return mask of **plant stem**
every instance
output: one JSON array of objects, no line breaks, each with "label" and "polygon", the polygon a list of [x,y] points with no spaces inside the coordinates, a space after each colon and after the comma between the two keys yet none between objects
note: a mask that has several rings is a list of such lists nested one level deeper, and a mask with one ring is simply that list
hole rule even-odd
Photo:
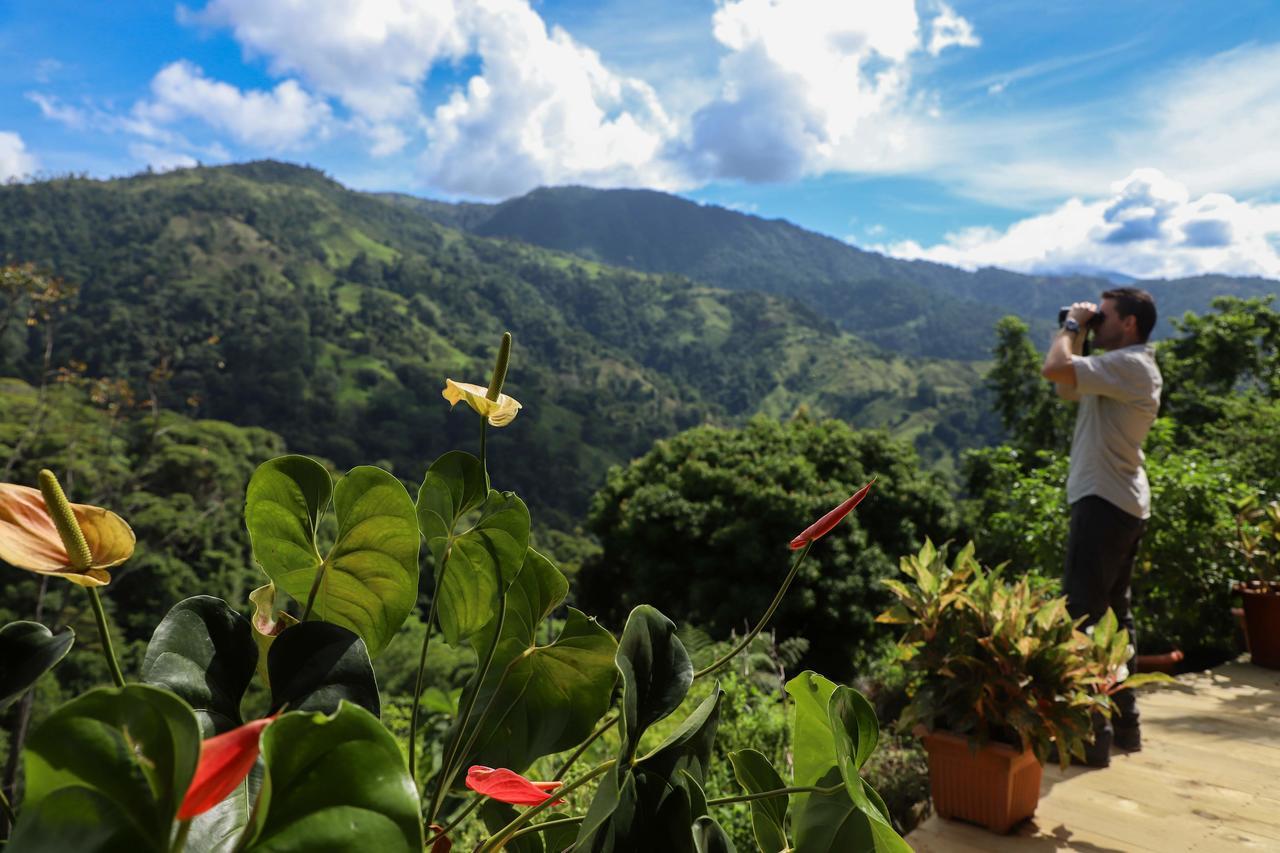
[{"label": "plant stem", "polygon": [[465,709],[459,717],[459,724],[445,759],[442,763],[440,778],[433,796],[427,823],[433,823],[446,794],[459,768],[452,765],[456,761],[466,756],[459,748],[476,703],[495,656],[505,623],[506,611],[506,599],[503,588],[500,566],[495,564],[494,568],[497,582],[499,606],[496,628],[488,649],[482,667],[478,670],[474,690],[468,698]]},{"label": "plant stem", "polygon": [[554,796],[548,798],[542,803],[527,810],[519,815],[505,827],[489,837],[477,848],[476,853],[489,853],[500,850],[512,838],[513,834],[539,814],[549,808],[555,802],[604,773],[616,765],[616,759],[611,759],[598,766],[573,782],[557,790]]},{"label": "plant stem", "polygon": [[107,663],[114,683],[116,687],[125,687],[125,681],[113,648],[105,614],[98,591],[96,587],[85,587],[90,599]]},{"label": "plant stem", "polygon": [[802,786],[786,787],[773,790],[707,800],[707,805],[726,805],[736,803],[753,801],[788,795],[795,793],[810,793],[833,794],[845,789],[844,784],[839,784],[828,787],[812,786]]},{"label": "plant stem", "polygon": [[181,853],[184,849],[191,824],[191,820],[189,819],[180,823],[177,835],[171,848],[171,853]]},{"label": "plant stem", "polygon": [[508,842],[514,841],[519,838],[528,835],[547,831],[553,829],[579,824],[585,819],[585,815],[561,818],[545,822],[524,827],[510,836]]},{"label": "plant stem", "polygon": [[485,798],[478,794],[473,797],[471,802],[451,821],[440,829],[437,833],[425,842],[428,847],[438,839],[446,835],[454,829],[482,803]]},{"label": "plant stem", "polygon": [[408,764],[409,774],[414,783],[416,791],[418,782],[416,774],[416,734],[419,721],[420,701],[424,686],[425,667],[428,655],[428,650],[440,592],[440,584],[447,568],[448,551],[446,551],[440,575],[434,589],[428,615],[415,684],[415,691],[412,705]]},{"label": "plant stem", "polygon": [[805,543],[803,548],[797,556],[790,570],[768,608],[753,630],[736,646],[730,651],[710,665],[694,673],[694,680],[716,672],[747,647],[759,634],[771,618],[781,602],[812,546],[813,542],[809,541]]},{"label": "plant stem", "polygon": [[8,799],[1,788],[0,790],[0,808],[3,812],[10,830],[16,825],[16,816]]},{"label": "plant stem", "polygon": [[486,489],[490,488],[490,480],[487,468],[487,459],[486,455],[487,445],[487,419],[482,417],[481,420],[481,426],[479,450],[479,455],[485,480]]},{"label": "plant stem", "polygon": [[307,621],[310,615],[324,576],[327,566],[327,562],[323,560],[317,569],[317,573],[310,590],[303,614],[300,621]]},{"label": "plant stem", "polygon": [[601,724],[597,728],[575,751],[561,766],[553,777],[553,781],[558,781],[562,779],[569,769],[586,751],[593,742],[603,735],[619,721],[622,714],[618,713]]}]

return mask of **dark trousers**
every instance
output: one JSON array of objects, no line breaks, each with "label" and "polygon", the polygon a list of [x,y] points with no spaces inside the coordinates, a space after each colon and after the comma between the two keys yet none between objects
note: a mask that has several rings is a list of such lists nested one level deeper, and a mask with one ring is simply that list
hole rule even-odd
[{"label": "dark trousers", "polygon": [[[1146,521],[1127,513],[1101,497],[1088,496],[1072,504],[1063,586],[1072,618],[1087,616],[1084,628],[1100,620],[1108,608],[1113,609],[1120,626],[1128,631],[1130,643],[1136,647],[1136,634],[1131,606],[1130,583],[1139,545],[1146,528]],[[1113,723],[1118,728],[1136,727],[1140,721],[1133,690],[1123,690],[1113,695],[1120,717]],[[1132,659],[1127,663],[1132,673],[1134,664]]]}]

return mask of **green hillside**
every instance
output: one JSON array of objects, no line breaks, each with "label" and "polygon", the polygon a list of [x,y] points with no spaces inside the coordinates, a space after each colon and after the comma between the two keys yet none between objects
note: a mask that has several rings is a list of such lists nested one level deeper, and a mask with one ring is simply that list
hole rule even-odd
[{"label": "green hillside", "polygon": [[[327,457],[340,466],[380,459],[410,480],[440,451],[473,441],[471,418],[451,416],[440,394],[445,376],[483,384],[500,331],[512,330],[517,346],[508,391],[531,402],[515,428],[496,432],[492,441],[505,443],[499,475],[560,527],[573,525],[609,466],[642,454],[655,440],[695,424],[738,422],[757,412],[782,417],[801,407],[910,438],[932,459],[993,439],[997,426],[975,395],[981,366],[895,356],[846,333],[798,302],[760,293],[717,290],[679,276],[642,274],[513,242],[484,238],[444,227],[404,201],[349,191],[312,169],[263,162],[103,181],[63,179],[0,188],[0,256],[7,262],[31,261],[81,287],[74,311],[57,323],[53,363],[83,362],[86,375],[127,378],[141,400],[152,398],[163,409],[272,429],[297,450]],[[0,373],[36,379],[42,340],[14,326],[0,340]]]},{"label": "green hillside", "polygon": [[[542,188],[498,205],[452,205],[400,196],[401,203],[426,216],[485,235],[508,237],[602,261],[657,273],[676,273],[728,289],[758,291],[796,298],[862,338],[903,354],[969,359],[988,359],[994,322],[1010,312],[1030,323],[1035,340],[1049,335],[1059,306],[1096,295],[1111,285],[1103,279],[1080,276],[1030,276],[993,268],[971,272],[933,263],[888,258],[794,226],[784,220],[769,220],[648,190],[597,190],[580,187]],[[1140,282],[1156,296],[1163,317],[1181,317],[1186,311],[1205,312],[1216,295],[1259,296],[1280,291],[1279,282],[1253,278],[1205,276],[1185,279]],[[1156,337],[1169,337],[1171,325],[1158,325]]]}]

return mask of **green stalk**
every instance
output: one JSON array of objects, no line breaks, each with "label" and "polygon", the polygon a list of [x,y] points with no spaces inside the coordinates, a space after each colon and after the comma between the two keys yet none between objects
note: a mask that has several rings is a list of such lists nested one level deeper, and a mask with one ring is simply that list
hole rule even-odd
[{"label": "green stalk", "polygon": [[707,805],[725,805],[744,802],[748,802],[799,793],[835,794],[845,789],[845,784],[839,784],[828,787],[812,786],[802,786],[786,787],[773,790],[707,800]]},{"label": "green stalk", "polygon": [[617,724],[622,714],[618,713],[612,717],[600,724],[597,728],[575,751],[560,767],[554,776],[552,781],[558,781],[562,779],[572,765],[584,754],[591,744]]},{"label": "green stalk", "polygon": [[512,842],[521,837],[563,827],[581,824],[585,818],[585,814],[574,817],[565,817],[525,827],[511,835],[507,842]]},{"label": "green stalk", "polygon": [[16,816],[8,799],[4,793],[2,787],[0,787],[0,810],[2,810],[7,820],[8,826],[11,831],[16,824]]},{"label": "green stalk", "polygon": [[420,701],[424,686],[424,678],[432,627],[435,620],[440,590],[440,586],[447,568],[449,551],[446,551],[442,565],[441,572],[434,589],[428,615],[415,684],[415,691],[412,705],[408,763],[409,775],[414,781],[416,791],[418,782],[416,772],[416,734],[419,722]]},{"label": "green stalk", "polygon": [[549,808],[553,803],[601,775],[616,765],[616,759],[610,759],[568,785],[557,790],[542,803],[523,812],[507,825],[487,839],[477,848],[476,853],[492,853],[501,849],[521,827],[530,822],[532,818]]},{"label": "green stalk", "polygon": [[460,768],[453,766],[454,762],[465,756],[459,748],[477,700],[495,656],[505,623],[506,611],[506,598],[502,588],[501,569],[495,565],[495,571],[500,604],[496,629],[475,683],[475,689],[468,698],[466,708],[459,717],[459,726],[448,750],[446,759],[442,762],[440,779],[433,795],[431,807],[428,818],[428,823],[433,823],[450,785]]},{"label": "green stalk", "polygon": [[710,665],[694,673],[694,680],[716,672],[747,647],[759,634],[771,618],[779,605],[797,574],[799,568],[805,559],[813,544],[812,540],[805,544],[795,560],[789,572],[765,613],[750,633],[736,646],[730,651]]},{"label": "green stalk", "polygon": [[96,587],[86,587],[94,613],[104,652],[111,675],[116,687],[125,687],[125,681],[113,648],[104,610]]},{"label": "green stalk", "polygon": [[428,848],[438,839],[445,836],[454,829],[479,806],[487,799],[483,795],[476,794],[467,806],[447,824],[442,827],[436,834],[427,839],[426,844]]},{"label": "green stalk", "polygon": [[310,615],[327,567],[327,561],[322,561],[317,570],[316,576],[310,589],[307,601],[300,621],[307,621]]},{"label": "green stalk", "polygon": [[184,850],[187,838],[191,825],[191,818],[180,823],[177,835],[171,848],[171,853],[180,853]]}]

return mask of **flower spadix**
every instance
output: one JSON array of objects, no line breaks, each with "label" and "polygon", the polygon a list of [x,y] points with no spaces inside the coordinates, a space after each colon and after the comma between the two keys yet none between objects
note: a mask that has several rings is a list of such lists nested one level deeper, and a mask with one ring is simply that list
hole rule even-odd
[{"label": "flower spadix", "polygon": [[0,482],[0,560],[16,567],[41,574],[57,576],[86,587],[104,586],[110,581],[109,569],[126,561],[133,553],[136,540],[133,531],[125,521],[113,512],[96,506],[69,503],[51,472],[41,471],[41,489]]},{"label": "flower spadix", "polygon": [[520,403],[508,395],[499,393],[496,399],[489,399],[489,388],[471,384],[457,382],[451,379],[446,379],[446,386],[441,395],[453,405],[464,401],[474,410],[488,421],[491,426],[501,427],[510,423],[522,407]]}]

